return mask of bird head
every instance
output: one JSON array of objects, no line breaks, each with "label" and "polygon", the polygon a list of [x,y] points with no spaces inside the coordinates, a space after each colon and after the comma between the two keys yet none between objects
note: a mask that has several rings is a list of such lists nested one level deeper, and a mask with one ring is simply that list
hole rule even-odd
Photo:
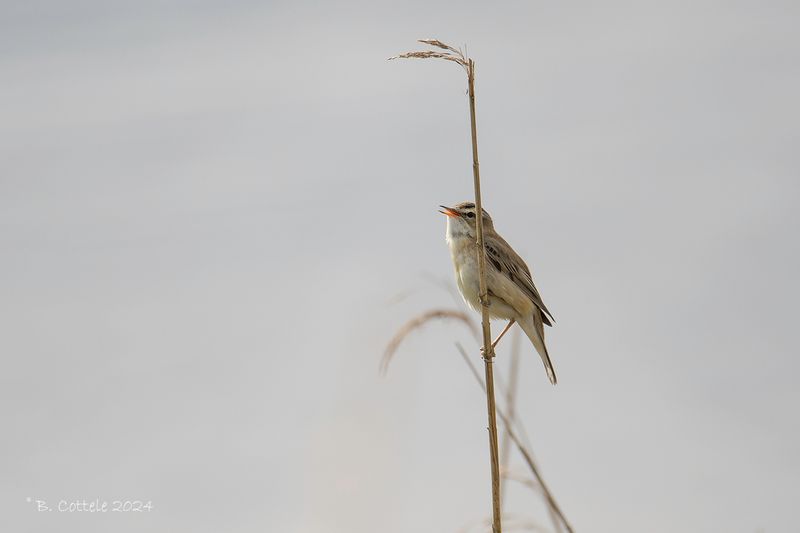
[{"label": "bird head", "polygon": [[[440,212],[448,217],[448,222],[453,225],[457,229],[472,236],[476,235],[476,210],[474,202],[462,202],[452,207],[442,206]],[[493,222],[488,212],[484,208],[482,211],[483,215],[482,222],[485,230],[493,230]]]}]

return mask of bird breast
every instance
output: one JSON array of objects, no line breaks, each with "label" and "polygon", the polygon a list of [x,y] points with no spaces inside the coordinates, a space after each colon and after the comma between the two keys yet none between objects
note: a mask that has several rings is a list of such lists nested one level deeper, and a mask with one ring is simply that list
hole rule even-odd
[{"label": "bird breast", "polygon": [[453,264],[455,269],[456,279],[459,290],[467,303],[476,310],[480,309],[478,268],[474,242],[468,238],[461,238],[459,239],[450,240],[450,248]]},{"label": "bird breast", "polygon": [[[481,311],[479,269],[474,239],[466,236],[453,236],[448,233],[448,242],[455,271],[457,284],[460,292],[468,305],[477,311]],[[502,318],[507,319],[516,318],[520,313],[527,314],[532,308],[532,303],[512,281],[502,274],[491,269],[487,266],[487,287],[490,291],[489,300],[489,312],[492,318]]]}]

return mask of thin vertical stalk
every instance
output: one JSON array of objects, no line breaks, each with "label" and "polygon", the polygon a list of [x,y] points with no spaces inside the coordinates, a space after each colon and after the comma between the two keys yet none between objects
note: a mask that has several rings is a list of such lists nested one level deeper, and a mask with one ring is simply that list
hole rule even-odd
[{"label": "thin vertical stalk", "polygon": [[[509,370],[505,404],[508,418],[511,424],[515,424],[516,412],[516,396],[518,380],[518,369],[520,354],[520,328],[514,328],[512,335],[511,354],[509,362]],[[501,507],[505,509],[505,494],[506,478],[503,474],[508,472],[510,460],[510,439],[507,432],[504,431],[500,449],[501,469]]]},{"label": "thin vertical stalk", "polygon": [[[516,401],[518,378],[518,370],[520,355],[520,328],[515,328],[512,334],[511,353],[509,365],[509,374],[505,400],[506,412],[505,416],[508,421],[508,426],[514,426],[516,422]],[[501,494],[503,498],[501,502],[503,509],[505,509],[505,488],[508,474],[510,459],[510,448],[511,440],[509,430],[503,431],[500,450],[501,468]],[[548,513],[553,523],[554,530],[558,533],[563,533],[562,523],[549,499],[546,499]],[[500,411],[501,421],[503,416],[501,409]]]},{"label": "thin vertical stalk", "polygon": [[475,74],[475,62],[469,58],[467,66],[473,164],[473,170],[476,218],[476,231],[477,235],[476,250],[478,260],[479,276],[479,294],[481,303],[483,342],[483,355],[486,389],[492,488],[493,533],[502,533],[501,519],[500,477],[495,396],[493,369],[494,353],[492,343],[490,324],[488,293],[486,277],[486,264],[482,214],[481,189],[478,154],[474,80]]}]

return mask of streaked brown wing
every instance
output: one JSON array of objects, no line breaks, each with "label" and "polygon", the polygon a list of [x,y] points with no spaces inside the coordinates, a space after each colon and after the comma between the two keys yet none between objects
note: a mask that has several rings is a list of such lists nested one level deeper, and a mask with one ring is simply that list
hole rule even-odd
[{"label": "streaked brown wing", "polygon": [[495,233],[484,236],[487,255],[487,265],[506,276],[518,286],[542,312],[542,320],[547,326],[552,326],[551,320],[555,321],[552,315],[544,304],[540,295],[533,282],[530,271],[526,264],[504,239]]}]

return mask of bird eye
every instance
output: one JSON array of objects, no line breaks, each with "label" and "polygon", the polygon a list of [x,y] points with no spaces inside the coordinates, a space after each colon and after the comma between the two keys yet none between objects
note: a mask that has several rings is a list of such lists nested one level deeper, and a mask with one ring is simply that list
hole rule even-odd
[{"label": "bird eye", "polygon": [[469,212],[465,215],[469,218],[474,218],[475,214],[473,212]]}]

